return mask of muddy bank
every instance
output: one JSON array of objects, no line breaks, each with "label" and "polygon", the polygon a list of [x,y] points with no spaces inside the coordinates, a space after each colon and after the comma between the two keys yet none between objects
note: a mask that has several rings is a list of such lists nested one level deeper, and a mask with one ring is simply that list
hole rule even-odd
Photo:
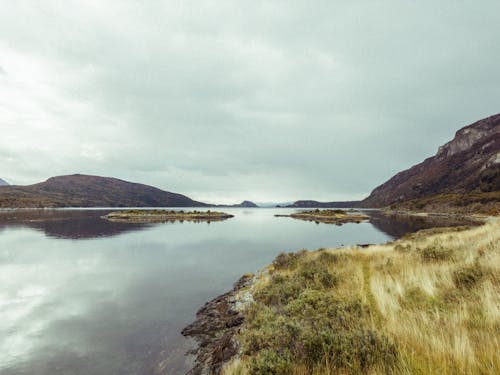
[{"label": "muddy bank", "polygon": [[235,337],[236,333],[240,330],[245,320],[243,313],[244,308],[252,302],[253,298],[250,290],[254,280],[254,275],[243,275],[233,286],[232,290],[219,296],[207,303],[197,312],[195,321],[183,329],[182,334],[187,337],[193,337],[197,342],[198,348],[194,350],[192,354],[196,355],[195,367],[187,373],[193,375],[218,374],[225,363],[240,352],[240,346]]}]

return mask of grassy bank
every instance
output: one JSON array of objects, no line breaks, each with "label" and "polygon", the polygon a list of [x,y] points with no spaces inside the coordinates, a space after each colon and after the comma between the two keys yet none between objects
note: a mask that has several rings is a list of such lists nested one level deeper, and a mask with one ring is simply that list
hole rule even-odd
[{"label": "grassy bank", "polygon": [[410,200],[404,202],[393,204],[388,208],[394,211],[401,210],[419,212],[428,212],[445,213],[469,215],[472,214],[482,214],[488,216],[500,215],[500,191],[494,191],[492,192],[476,192],[464,194],[444,194],[432,195],[422,198]]},{"label": "grassy bank", "polygon": [[476,228],[434,229],[412,235],[390,244],[374,246],[361,250],[356,248],[331,250],[323,249],[313,252],[303,251],[293,254],[281,254],[257,279],[251,289],[255,301],[244,311],[246,322],[237,337],[242,349],[241,355],[229,362],[224,370],[225,374],[346,374],[356,373],[388,374],[500,374],[500,237],[500,219]]}]

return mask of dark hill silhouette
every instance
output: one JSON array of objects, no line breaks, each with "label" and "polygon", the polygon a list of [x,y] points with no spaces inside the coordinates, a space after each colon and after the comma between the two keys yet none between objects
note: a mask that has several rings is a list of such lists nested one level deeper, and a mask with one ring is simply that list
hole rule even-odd
[{"label": "dark hill silhouette", "polygon": [[169,192],[147,185],[129,182],[114,178],[76,174],[49,178],[46,182],[25,186],[0,186],[0,207],[18,208],[33,207],[185,207],[206,206],[205,203],[195,201],[183,195]]}]

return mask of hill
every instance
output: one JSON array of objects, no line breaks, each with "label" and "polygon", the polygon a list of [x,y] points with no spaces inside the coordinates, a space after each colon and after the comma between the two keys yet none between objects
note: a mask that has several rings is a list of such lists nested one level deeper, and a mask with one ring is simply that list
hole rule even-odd
[{"label": "hill", "polygon": [[0,186],[4,186],[9,185],[6,181],[0,178]]},{"label": "hill", "polygon": [[234,207],[251,208],[258,208],[259,206],[253,202],[251,201],[246,200],[238,204],[231,206]]},{"label": "hill", "polygon": [[164,191],[151,186],[129,182],[114,178],[76,174],[49,178],[46,182],[25,186],[0,186],[0,207],[7,208],[52,207],[183,207],[206,206],[205,203],[195,201],[183,195]]},{"label": "hill", "polygon": [[397,174],[385,183],[374,189],[370,196],[361,202],[361,207],[383,207],[390,206],[423,209],[441,209],[445,206],[466,207],[475,207],[482,206],[494,210],[498,206],[500,191],[500,113],[474,123],[459,130],[451,141],[439,148],[437,154],[410,168]]}]

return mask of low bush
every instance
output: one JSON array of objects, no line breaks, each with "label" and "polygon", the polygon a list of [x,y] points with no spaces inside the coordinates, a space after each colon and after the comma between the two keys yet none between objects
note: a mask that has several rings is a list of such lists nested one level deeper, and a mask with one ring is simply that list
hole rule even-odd
[{"label": "low bush", "polygon": [[334,253],[330,252],[322,251],[319,256],[318,255],[317,261],[322,264],[338,264],[347,260],[349,257],[347,254],[343,253]]},{"label": "low bush", "polygon": [[258,301],[270,306],[288,303],[289,300],[297,297],[303,288],[302,280],[296,277],[276,275],[272,279],[270,285],[263,289],[256,292],[254,298]]},{"label": "low bush", "polygon": [[445,310],[446,306],[445,300],[439,296],[435,296],[427,294],[421,287],[411,287],[406,289],[403,295],[400,299],[401,306],[406,309],[419,310]]},{"label": "low bush", "polygon": [[250,360],[249,366],[250,374],[261,375],[286,375],[292,373],[292,362],[290,358],[291,356],[289,352],[279,353],[273,350],[266,350],[261,351],[254,357]]},{"label": "low bush", "polygon": [[308,330],[304,332],[300,339],[304,349],[303,353],[300,353],[300,358],[311,367],[318,363],[328,363],[330,368],[341,369],[349,369],[350,373],[363,372],[376,365],[388,369],[392,368],[396,365],[398,354],[396,347],[386,336],[381,336],[375,331],[361,329],[348,331],[318,330]]},{"label": "low bush", "polygon": [[296,253],[288,253],[282,252],[273,260],[272,265],[273,265],[275,270],[292,269],[293,269],[297,266],[299,259],[303,257],[306,251],[304,250]]},{"label": "low bush", "polygon": [[451,249],[443,247],[439,245],[432,245],[425,248],[419,250],[421,259],[428,262],[435,261],[440,261],[451,260],[453,257],[453,252]]},{"label": "low bush", "polygon": [[312,260],[302,264],[300,266],[297,270],[297,277],[301,278],[305,286],[311,288],[323,289],[324,288],[331,288],[337,285],[339,280],[338,276],[328,271],[328,269],[326,265],[320,262]]},{"label": "low bush", "polygon": [[453,280],[456,287],[460,289],[471,289],[479,283],[482,279],[484,277],[484,273],[480,265],[475,264],[469,266],[463,267],[456,269],[453,273]]}]

